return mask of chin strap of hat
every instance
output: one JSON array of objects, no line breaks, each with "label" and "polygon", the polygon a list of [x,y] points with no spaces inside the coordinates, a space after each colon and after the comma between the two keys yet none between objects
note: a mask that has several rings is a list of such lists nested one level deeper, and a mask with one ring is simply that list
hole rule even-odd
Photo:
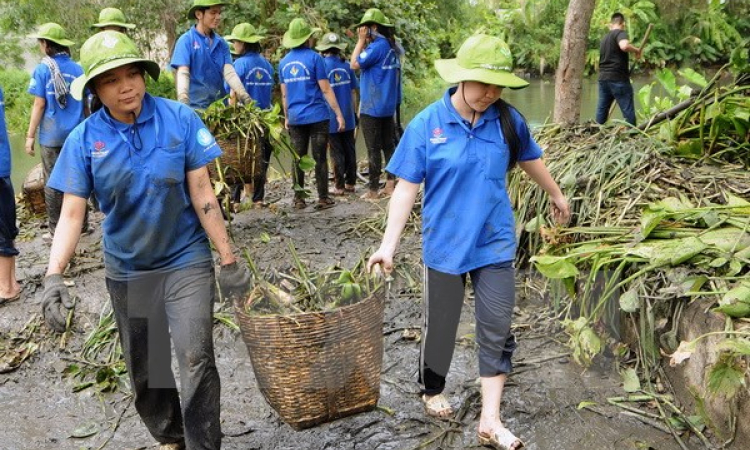
[{"label": "chin strap of hat", "polygon": [[473,128],[474,123],[477,112],[467,101],[465,98],[464,83],[465,82],[461,82],[460,87],[462,95],[462,99],[466,106],[470,108],[472,112],[472,117],[469,125],[470,129]]}]

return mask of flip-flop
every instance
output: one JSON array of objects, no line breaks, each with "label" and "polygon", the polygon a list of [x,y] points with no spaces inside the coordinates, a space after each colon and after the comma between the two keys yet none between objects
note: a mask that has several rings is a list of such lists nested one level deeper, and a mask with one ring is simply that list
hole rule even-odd
[{"label": "flip-flop", "polygon": [[336,205],[335,201],[330,198],[326,197],[318,200],[314,207],[316,210],[320,210],[327,209],[332,207]]},{"label": "flip-flop", "polygon": [[0,297],[0,305],[5,304],[3,303],[8,303],[19,300],[21,296],[21,291],[19,291],[19,293],[12,297],[6,298]]},{"label": "flip-flop", "polygon": [[306,203],[304,199],[295,199],[294,202],[294,208],[297,209],[303,209],[307,207]]},{"label": "flip-flop", "polygon": [[[478,439],[480,444],[484,446],[490,446],[499,450],[518,450],[524,448],[525,444],[509,430],[503,427],[494,431],[493,434],[489,435],[481,433],[478,433]],[[512,447],[515,443],[519,444],[515,447]]]},{"label": "flip-flop", "polygon": [[446,419],[451,417],[454,412],[446,397],[442,393],[429,397],[424,393],[421,398],[424,404],[425,413],[429,416],[441,419]]}]

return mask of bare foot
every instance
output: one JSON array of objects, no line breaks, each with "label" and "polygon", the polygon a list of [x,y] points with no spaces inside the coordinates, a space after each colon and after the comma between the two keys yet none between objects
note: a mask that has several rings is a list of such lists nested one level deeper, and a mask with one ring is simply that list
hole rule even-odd
[{"label": "bare foot", "polygon": [[478,429],[478,438],[481,445],[489,445],[499,449],[503,449],[516,450],[524,448],[524,443],[504,426],[500,420],[481,420]]},{"label": "bare foot", "polygon": [[359,198],[371,201],[379,200],[381,198],[380,197],[377,191],[369,190]]},{"label": "bare foot", "polygon": [[442,419],[452,416],[454,412],[446,397],[442,393],[432,396],[422,395],[422,400],[424,404],[426,414],[430,416]]}]

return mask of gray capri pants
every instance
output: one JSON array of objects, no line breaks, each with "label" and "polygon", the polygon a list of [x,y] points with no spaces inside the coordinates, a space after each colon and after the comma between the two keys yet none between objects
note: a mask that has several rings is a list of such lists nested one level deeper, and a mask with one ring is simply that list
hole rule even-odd
[{"label": "gray capri pants", "polygon": [[[476,340],[478,345],[479,373],[481,377],[491,377],[512,371],[512,355],[516,347],[516,342],[511,330],[511,322],[515,301],[515,277],[512,262],[504,262],[490,265],[475,269],[469,272],[474,289],[475,298]],[[424,314],[423,335],[420,358],[420,376],[419,381],[425,394],[434,395],[441,393],[445,386],[445,381],[452,359],[461,310],[465,294],[466,274],[455,275],[444,273],[425,267]]]}]

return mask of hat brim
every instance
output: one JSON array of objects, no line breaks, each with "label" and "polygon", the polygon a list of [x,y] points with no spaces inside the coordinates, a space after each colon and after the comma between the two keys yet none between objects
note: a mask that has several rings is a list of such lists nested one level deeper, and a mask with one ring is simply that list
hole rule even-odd
[{"label": "hat brim", "polygon": [[347,43],[343,43],[337,44],[329,43],[331,44],[319,44],[314,48],[318,51],[322,52],[330,49],[331,48],[336,48],[340,50],[345,50],[348,44]]},{"label": "hat brim", "polygon": [[211,8],[209,7],[216,6],[224,6],[228,4],[224,2],[218,2],[213,4],[207,5],[195,5],[190,8],[187,14],[187,17],[189,20],[196,19],[195,12],[198,9]]},{"label": "hat brim", "polygon": [[44,36],[35,34],[30,36],[31,38],[48,40],[56,43],[59,45],[66,47],[70,47],[76,44],[74,43],[76,42],[66,39],[54,39],[47,36]]},{"label": "hat brim", "polygon": [[248,37],[241,37],[235,36],[231,34],[223,38],[228,42],[237,41],[245,42],[250,44],[257,43],[265,39],[265,36],[257,35],[252,35]]},{"label": "hat brim", "polygon": [[374,24],[380,25],[385,27],[392,28],[396,25],[378,22],[370,20],[366,21],[364,21],[357,24],[352,27],[357,28],[361,27],[359,26]]},{"label": "hat brim", "polygon": [[127,29],[133,29],[137,26],[135,24],[119,22],[100,22],[102,23],[97,23],[92,25],[92,28],[102,28],[110,26],[114,26],[121,27]]},{"label": "hat brim", "polygon": [[481,68],[468,69],[460,66],[455,58],[453,59],[446,59],[436,60],[434,64],[437,71],[441,78],[449,83],[454,84],[466,81],[475,81],[513,89],[521,89],[527,87],[529,83],[511,72],[502,70],[493,70]]},{"label": "hat brim", "polygon": [[310,33],[303,37],[297,38],[293,38],[289,35],[289,31],[285,32],[282,39],[282,46],[288,49],[292,49],[298,47],[306,42],[310,37],[319,32],[322,31],[320,28],[313,28]]},{"label": "hat brim", "polygon": [[75,79],[70,86],[70,94],[77,100],[82,100],[84,91],[89,82],[96,77],[110,70],[130,64],[140,64],[144,66],[146,71],[154,80],[158,80],[160,72],[160,66],[155,62],[147,59],[139,58],[121,58],[105,63],[91,71],[88,75],[83,75]]}]

